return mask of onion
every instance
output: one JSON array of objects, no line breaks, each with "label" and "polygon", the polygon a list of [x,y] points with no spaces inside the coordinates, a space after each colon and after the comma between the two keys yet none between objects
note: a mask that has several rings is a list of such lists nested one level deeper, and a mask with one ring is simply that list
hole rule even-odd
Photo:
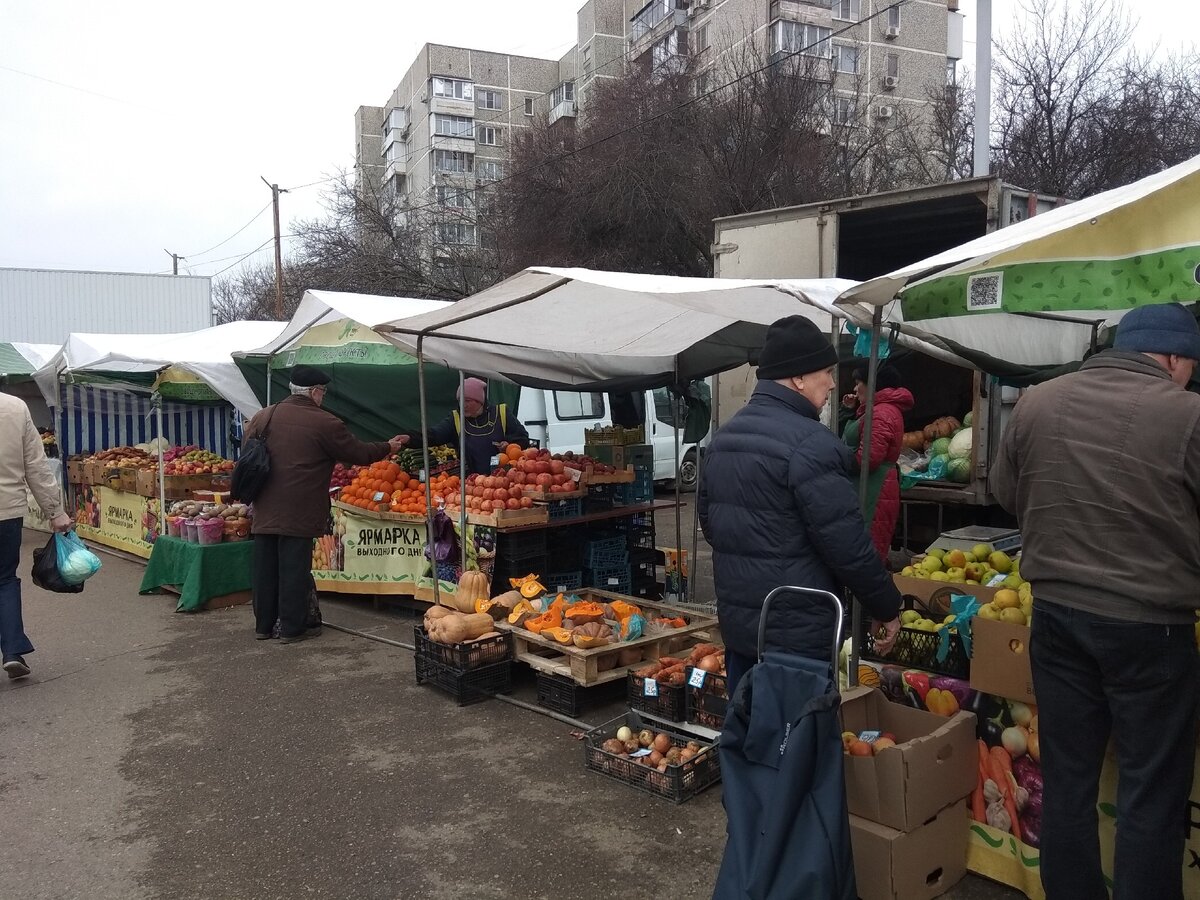
[{"label": "onion", "polygon": [[1001,742],[1005,749],[1014,759],[1025,754],[1028,748],[1028,732],[1022,726],[1014,726],[1005,729],[1001,735]]},{"label": "onion", "polygon": [[671,748],[672,744],[670,737],[664,733],[660,733],[654,737],[652,745],[654,750],[661,755],[666,753]]},{"label": "onion", "polygon": [[701,658],[697,664],[698,668],[710,673],[718,673],[722,666],[722,661],[719,655],[714,654]]},{"label": "onion", "polygon": [[616,738],[624,742],[630,740],[633,736],[631,729],[627,726],[623,726],[617,730]]}]

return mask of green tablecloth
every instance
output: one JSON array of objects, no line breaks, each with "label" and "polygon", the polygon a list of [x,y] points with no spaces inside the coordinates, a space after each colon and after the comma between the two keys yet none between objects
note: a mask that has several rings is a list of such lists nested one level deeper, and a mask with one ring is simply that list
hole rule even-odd
[{"label": "green tablecloth", "polygon": [[164,585],[177,586],[181,594],[176,611],[195,611],[200,609],[213,597],[251,589],[253,541],[232,542],[209,545],[191,543],[169,536],[161,536],[154,542],[152,553],[139,590],[140,594],[155,593]]}]

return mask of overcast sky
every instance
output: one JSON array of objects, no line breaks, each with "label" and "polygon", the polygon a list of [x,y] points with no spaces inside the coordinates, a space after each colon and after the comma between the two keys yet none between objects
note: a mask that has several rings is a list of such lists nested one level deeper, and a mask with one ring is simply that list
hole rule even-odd
[{"label": "overcast sky", "polygon": [[[359,105],[383,105],[423,43],[435,42],[556,59],[574,43],[578,0],[483,0],[313,3],[211,0],[205,3],[0,0],[0,266],[159,272],[171,270],[164,248],[188,257],[183,265],[196,274],[213,275],[272,237],[269,209],[250,222],[271,198],[259,175],[295,190],[283,197],[283,221],[320,215],[321,180],[353,165],[353,114]],[[1174,50],[1195,46],[1200,14],[1188,4],[1139,4],[1138,45]],[[1011,20],[1013,0],[996,0],[995,31],[1000,34]],[[974,21],[967,20],[968,56],[973,55]],[[974,0],[963,0],[963,13],[974,14]],[[271,259],[268,245],[255,258]]]}]

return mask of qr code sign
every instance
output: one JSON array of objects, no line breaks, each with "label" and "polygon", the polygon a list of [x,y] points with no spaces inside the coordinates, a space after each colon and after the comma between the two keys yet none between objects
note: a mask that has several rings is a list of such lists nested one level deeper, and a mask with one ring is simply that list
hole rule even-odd
[{"label": "qr code sign", "polygon": [[967,307],[968,311],[1001,309],[1002,285],[1002,272],[970,276],[968,280],[967,287]]}]

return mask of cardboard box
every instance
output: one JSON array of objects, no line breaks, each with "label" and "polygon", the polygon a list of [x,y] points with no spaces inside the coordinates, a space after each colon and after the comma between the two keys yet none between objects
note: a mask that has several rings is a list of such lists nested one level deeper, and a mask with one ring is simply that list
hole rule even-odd
[{"label": "cardboard box", "polygon": [[970,686],[978,691],[1030,704],[1035,704],[1029,649],[1031,630],[1028,626],[992,620],[977,616],[972,619],[973,652],[970,673]]},{"label": "cardboard box", "polygon": [[135,493],[137,489],[137,477],[139,470],[132,467],[122,467],[119,469],[120,477],[120,487],[123,492]]},{"label": "cardboard box", "polygon": [[82,459],[78,458],[71,458],[66,463],[67,479],[69,484],[84,484],[84,463]]},{"label": "cardboard box", "polygon": [[927,900],[943,894],[961,880],[965,873],[969,827],[966,801],[958,801],[907,834],[853,815],[849,817],[858,897],[862,900]]},{"label": "cardboard box", "polygon": [[897,745],[871,757],[845,756],[846,792],[849,812],[857,816],[905,832],[916,829],[949,805],[970,795],[979,777],[975,714],[962,711],[949,718],[891,702],[877,689],[858,687],[842,694],[842,718],[844,730],[857,733],[867,730],[889,731],[897,737]]},{"label": "cardboard box", "polygon": [[156,469],[138,469],[136,479],[135,492],[140,495],[146,497],[157,497],[159,487],[158,480],[158,473]]}]

